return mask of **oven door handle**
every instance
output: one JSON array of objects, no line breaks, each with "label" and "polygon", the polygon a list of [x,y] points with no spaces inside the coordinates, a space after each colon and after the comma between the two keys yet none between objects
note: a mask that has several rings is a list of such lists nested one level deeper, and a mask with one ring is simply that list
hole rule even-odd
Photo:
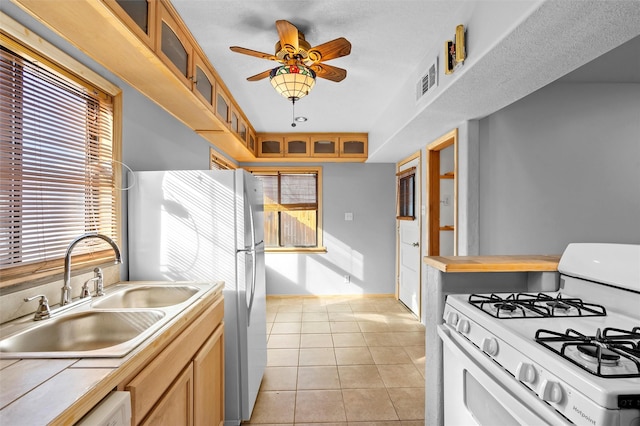
[{"label": "oven door handle", "polygon": [[[537,395],[524,386],[465,338],[458,335],[455,331],[451,331],[446,325],[439,325],[437,331],[444,344],[452,351],[465,359],[463,367],[471,373],[520,423],[526,425],[539,424],[543,421],[551,425],[571,425],[551,407],[540,399]],[[512,411],[509,407],[522,407],[523,410],[516,412]]]}]

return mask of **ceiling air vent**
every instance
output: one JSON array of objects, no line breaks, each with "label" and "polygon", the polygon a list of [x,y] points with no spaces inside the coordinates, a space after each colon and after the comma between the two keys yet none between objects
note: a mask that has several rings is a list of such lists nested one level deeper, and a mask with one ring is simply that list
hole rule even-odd
[{"label": "ceiling air vent", "polygon": [[426,73],[422,77],[418,83],[417,88],[417,99],[415,100],[420,100],[428,91],[437,85],[437,69],[438,71],[437,62],[437,57],[436,61],[431,65]]}]

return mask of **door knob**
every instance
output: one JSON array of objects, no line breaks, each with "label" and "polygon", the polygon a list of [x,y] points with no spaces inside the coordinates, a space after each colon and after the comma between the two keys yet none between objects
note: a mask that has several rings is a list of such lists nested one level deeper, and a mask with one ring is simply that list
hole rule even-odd
[{"label": "door knob", "polygon": [[419,246],[419,242],[416,242],[412,243],[413,248],[414,247],[418,247]]}]

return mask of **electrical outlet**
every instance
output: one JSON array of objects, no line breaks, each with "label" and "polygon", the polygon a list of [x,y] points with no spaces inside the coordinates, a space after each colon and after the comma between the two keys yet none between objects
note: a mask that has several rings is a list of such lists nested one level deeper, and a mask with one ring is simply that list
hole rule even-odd
[{"label": "electrical outlet", "polygon": [[344,275],[344,282],[345,284],[349,284],[350,282],[350,275]]}]

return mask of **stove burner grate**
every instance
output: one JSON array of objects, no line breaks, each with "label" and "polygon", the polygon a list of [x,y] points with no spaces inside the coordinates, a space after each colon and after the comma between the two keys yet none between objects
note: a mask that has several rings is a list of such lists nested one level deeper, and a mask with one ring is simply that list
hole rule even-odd
[{"label": "stove burner grate", "polygon": [[504,297],[495,294],[487,295],[471,294],[468,299],[469,303],[486,313],[500,319],[521,318],[575,317],[592,316],[607,316],[606,310],[604,306],[585,302],[578,298],[564,298],[560,293],[555,297],[542,293],[534,294],[524,293],[514,293]]},{"label": "stove burner grate", "polygon": [[[567,329],[565,333],[561,333],[542,329],[536,331],[535,341],[586,371],[599,377],[612,378],[631,378],[640,377],[640,327],[634,327],[631,331],[612,328],[598,329],[595,336],[586,336],[572,329]],[[632,371],[622,373],[614,368],[624,361],[630,366]],[[575,348],[580,356],[587,363],[582,363],[568,355],[568,351]]]}]

